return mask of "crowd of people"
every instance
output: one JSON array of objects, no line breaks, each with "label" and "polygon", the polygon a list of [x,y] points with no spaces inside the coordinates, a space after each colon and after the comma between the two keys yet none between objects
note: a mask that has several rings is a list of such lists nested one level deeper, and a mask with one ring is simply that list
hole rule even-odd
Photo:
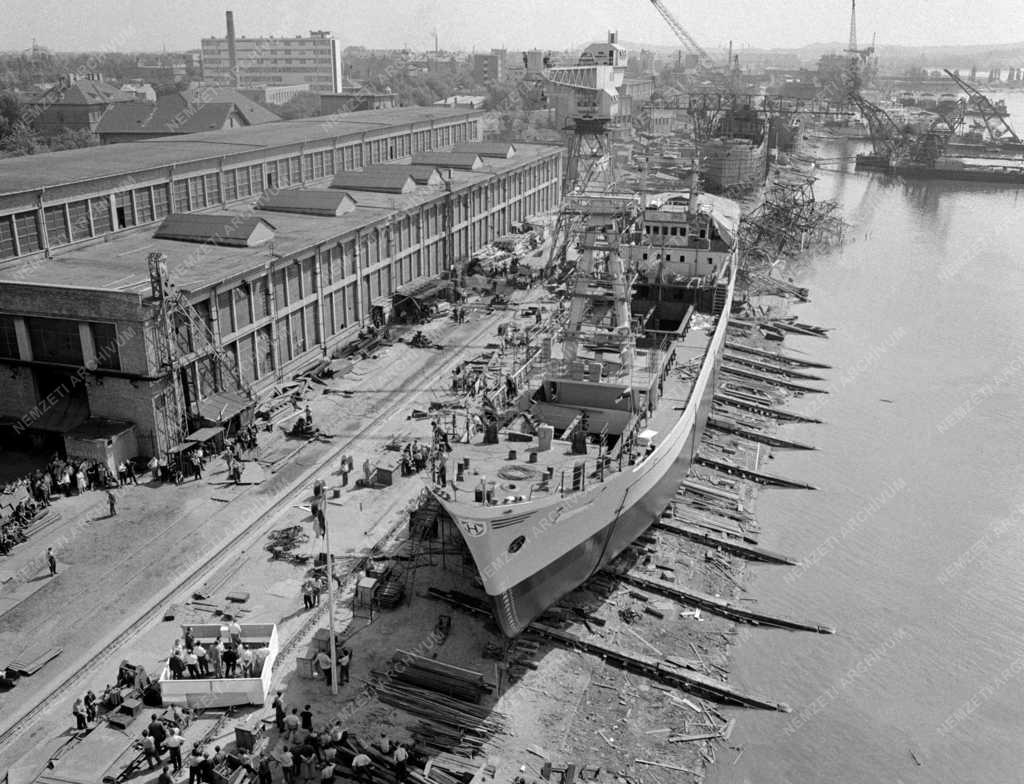
[{"label": "crowd of people", "polygon": [[187,627],[184,640],[176,640],[167,664],[172,680],[189,679],[249,678],[259,677],[270,649],[262,647],[256,648],[246,647],[241,638],[241,626],[233,619],[227,624],[228,639],[223,641],[220,635],[206,645],[194,637],[191,627]]},{"label": "crowd of people", "polygon": [[[324,784],[333,784],[336,776],[336,764],[341,763],[350,768],[356,781],[371,781],[374,761],[355,737],[349,734],[338,719],[332,725],[325,723],[316,729],[311,706],[307,704],[301,711],[295,706],[289,710],[284,700],[283,692],[278,691],[274,700],[275,722],[282,743],[281,750],[273,757],[281,769],[284,784],[308,784],[318,779]],[[392,742],[386,732],[381,731],[378,740],[369,746],[381,755],[399,783],[407,781],[409,765],[414,752],[410,744]],[[260,776],[260,784],[267,784]]]},{"label": "crowd of people", "polygon": [[[19,487],[24,487],[28,494],[15,503],[6,504],[10,511],[3,512],[4,504],[0,495],[0,555],[8,555],[15,546],[28,540],[30,524],[56,499],[80,495],[92,491],[106,491],[110,498],[110,490],[131,483],[138,485],[138,478],[131,460],[121,461],[116,477],[103,463],[95,460],[70,458],[65,460],[55,455],[45,468],[37,469],[25,477],[4,487],[4,492],[8,494],[16,493]],[[115,513],[115,502],[111,503],[111,514]]]}]

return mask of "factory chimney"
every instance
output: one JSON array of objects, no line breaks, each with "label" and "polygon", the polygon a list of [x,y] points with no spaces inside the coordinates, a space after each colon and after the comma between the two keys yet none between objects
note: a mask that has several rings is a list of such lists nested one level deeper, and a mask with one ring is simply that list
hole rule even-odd
[{"label": "factory chimney", "polygon": [[233,14],[230,10],[226,12],[226,21],[230,79],[233,86],[238,87],[240,84],[240,76],[238,69],[236,50],[236,39]]}]

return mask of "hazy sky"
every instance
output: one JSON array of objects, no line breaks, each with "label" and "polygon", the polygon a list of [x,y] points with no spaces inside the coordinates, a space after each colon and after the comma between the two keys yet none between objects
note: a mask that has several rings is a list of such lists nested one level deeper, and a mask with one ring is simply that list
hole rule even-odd
[{"label": "hazy sky", "polygon": [[[191,0],[137,0],[127,3],[101,3],[48,0],[3,0],[4,25],[0,29],[0,51],[29,49],[33,39],[54,50],[145,50],[198,48],[201,37],[224,34],[224,10],[234,10],[238,35],[307,34],[310,29],[330,29],[346,46],[427,48],[433,45],[433,29],[437,28],[442,48],[487,49],[503,45],[511,49],[558,48],[604,38],[607,29],[617,29],[624,40],[673,45],[676,40],[649,0],[322,0],[289,1],[233,0],[228,4]],[[844,41],[848,38],[849,0],[828,3],[821,0],[702,0],[664,0],[692,36],[709,49],[733,40],[736,46],[794,47],[817,42]],[[876,32],[879,44],[934,44],[1002,43],[1024,40],[1024,16],[1020,4],[1002,0],[909,0],[861,0],[858,9],[858,30],[862,45]]]}]

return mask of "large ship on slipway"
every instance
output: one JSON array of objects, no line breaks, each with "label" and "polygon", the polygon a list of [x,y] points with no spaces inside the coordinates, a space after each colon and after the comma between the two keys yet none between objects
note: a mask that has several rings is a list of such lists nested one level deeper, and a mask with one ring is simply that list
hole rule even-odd
[{"label": "large ship on slipway", "polygon": [[463,535],[502,632],[513,637],[554,603],[587,580],[634,541],[663,512],[695,457],[710,407],[733,298],[738,259],[739,206],[734,202],[692,189],[690,193],[654,197],[647,205],[619,196],[573,197],[582,225],[568,315],[556,336],[538,349],[536,382],[519,389],[512,383],[489,421],[465,443],[455,444],[451,456],[460,467],[454,480],[431,490]]}]

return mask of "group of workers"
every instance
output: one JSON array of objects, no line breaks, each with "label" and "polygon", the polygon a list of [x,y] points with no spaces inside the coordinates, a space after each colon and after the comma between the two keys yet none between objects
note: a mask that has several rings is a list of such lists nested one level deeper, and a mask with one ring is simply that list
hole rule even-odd
[{"label": "group of workers", "polygon": [[239,677],[246,678],[258,676],[269,651],[263,648],[255,649],[247,647],[241,639],[241,626],[233,619],[227,626],[229,639],[225,642],[219,635],[206,646],[194,637],[191,627],[187,627],[183,643],[177,640],[168,661],[168,666],[172,679],[214,679]]},{"label": "group of workers", "polygon": [[300,713],[298,708],[287,709],[282,691],[278,691],[273,703],[276,726],[283,742],[280,751],[273,755],[281,769],[284,784],[307,784],[319,779],[322,784],[332,784],[337,774],[336,767],[340,762],[350,768],[356,781],[371,782],[374,762],[368,751],[379,753],[378,763],[387,766],[399,783],[406,781],[412,752],[411,744],[395,743],[382,730],[377,741],[367,748],[343,728],[341,720],[336,720],[332,726],[324,723],[318,731],[314,728],[313,713],[308,703]]}]

